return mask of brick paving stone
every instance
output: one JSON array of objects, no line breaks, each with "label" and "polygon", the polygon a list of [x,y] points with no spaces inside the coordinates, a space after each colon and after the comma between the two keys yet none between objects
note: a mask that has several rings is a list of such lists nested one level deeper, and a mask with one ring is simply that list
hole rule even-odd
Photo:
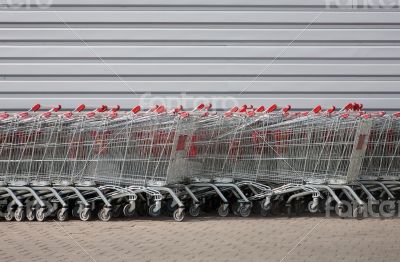
[{"label": "brick paving stone", "polygon": [[0,222],[2,241],[0,245],[0,261],[76,261],[116,262],[123,261],[188,261],[192,262],[203,261],[256,261],[283,261],[287,262],[296,261],[318,262],[343,261],[399,261],[400,251],[400,220],[396,219],[381,220],[375,219],[354,220],[350,219],[308,217],[302,218],[232,218],[206,217],[206,218],[188,219],[181,223],[173,222],[167,218],[161,219],[120,220],[105,223],[98,221],[83,222],[75,220],[61,223],[53,221],[43,222]]}]

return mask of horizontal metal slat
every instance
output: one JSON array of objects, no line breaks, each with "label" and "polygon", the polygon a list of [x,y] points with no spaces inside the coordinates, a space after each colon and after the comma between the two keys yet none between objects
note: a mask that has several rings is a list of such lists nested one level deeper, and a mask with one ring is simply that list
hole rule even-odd
[{"label": "horizontal metal slat", "polygon": [[305,30],[301,29],[154,29],[150,28],[142,29],[114,28],[114,29],[97,28],[88,29],[76,28],[72,29],[60,28],[0,28],[0,41],[75,41],[79,42],[84,41],[290,41],[295,40],[296,42],[305,41],[378,41],[400,41],[400,29],[309,29]]},{"label": "horizontal metal slat", "polygon": [[32,76],[38,75],[49,76],[87,75],[110,76],[118,75],[123,76],[136,76],[153,75],[162,76],[166,75],[185,76],[194,76],[198,75],[213,76],[223,75],[236,76],[306,76],[395,76],[399,74],[400,70],[400,64],[374,64],[372,65],[364,64],[274,64],[270,63],[266,64],[173,64],[117,64],[112,63],[90,64],[67,64],[0,64],[0,76],[13,76],[17,75]]},{"label": "horizontal metal slat", "polygon": [[331,46],[267,46],[263,47],[255,46],[171,46],[2,46],[0,49],[0,58],[105,58],[156,58],[160,59],[189,58],[196,58],[200,59],[211,58],[228,58],[232,59],[237,58],[259,59],[272,58],[285,58],[308,59],[316,58],[321,59],[390,59],[400,59],[400,46]]},{"label": "horizontal metal slat", "polygon": [[333,12],[329,11],[317,12],[283,11],[0,11],[0,23],[58,23],[65,27],[65,23],[167,23],[183,23],[187,24],[196,23],[203,23],[207,24],[218,23],[224,23],[244,24],[248,23],[275,24],[400,24],[400,12]]},{"label": "horizontal metal slat", "polygon": [[300,94],[312,93],[321,95],[334,93],[351,94],[387,93],[400,94],[400,81],[259,81],[261,80],[253,81],[127,81],[121,80],[119,81],[0,81],[0,94],[16,94],[17,98],[21,94],[45,93],[56,94],[62,94],[69,93],[78,95],[83,93],[87,94],[112,93],[130,94],[135,93],[145,94],[146,93],[162,93],[166,94],[177,93],[219,93],[232,94],[253,93],[268,94],[272,93],[281,94],[295,93]]}]

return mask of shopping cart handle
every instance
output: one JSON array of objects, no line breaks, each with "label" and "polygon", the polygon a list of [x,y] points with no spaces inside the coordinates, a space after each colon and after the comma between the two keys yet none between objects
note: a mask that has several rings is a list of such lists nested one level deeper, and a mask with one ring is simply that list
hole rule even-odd
[{"label": "shopping cart handle", "polygon": [[177,107],[170,111],[170,113],[176,114],[177,113],[181,112],[183,110],[183,106],[181,105]]},{"label": "shopping cart handle", "polygon": [[141,108],[138,104],[137,106],[133,107],[131,110],[132,113],[137,114],[139,111],[140,113]]},{"label": "shopping cart handle", "polygon": [[326,111],[328,114],[332,114],[336,109],[336,108],[337,107],[333,106],[331,107]]},{"label": "shopping cart handle", "polygon": [[96,111],[101,113],[107,111],[108,110],[108,106],[106,105],[101,105],[101,107],[97,108]]},{"label": "shopping cart handle", "polygon": [[161,105],[155,110],[156,112],[156,113],[160,114],[166,112],[166,110],[165,106]]},{"label": "shopping cart handle", "polygon": [[74,111],[76,112],[80,112],[84,110],[86,107],[84,104],[80,104]]},{"label": "shopping cart handle", "polygon": [[239,112],[242,113],[246,112],[248,107],[246,106],[248,105],[244,105],[240,108]]},{"label": "shopping cart handle", "polygon": [[396,117],[400,117],[400,112],[397,112],[393,113],[393,116]]},{"label": "shopping cart handle", "polygon": [[277,109],[279,107],[275,104],[271,105],[266,111],[267,113],[271,113]]},{"label": "shopping cart handle", "polygon": [[205,106],[205,110],[210,110],[212,108],[212,104],[210,103],[209,103]]},{"label": "shopping cart handle", "polygon": [[64,115],[66,118],[72,118],[73,117],[73,113],[69,111],[70,112],[65,112]]},{"label": "shopping cart handle", "polygon": [[148,110],[151,112],[152,112],[156,111],[159,106],[160,105],[155,104],[157,105],[155,105]]},{"label": "shopping cart handle", "polygon": [[252,117],[255,116],[255,111],[251,110],[252,111],[248,111],[247,114],[248,117]]},{"label": "shopping cart handle", "polygon": [[61,105],[56,106],[58,107],[53,107],[51,111],[56,112],[60,111],[62,107]]},{"label": "shopping cart handle", "polygon": [[112,119],[116,118],[117,116],[118,118],[118,113],[116,111],[112,111],[109,113],[109,117]]},{"label": "shopping cart handle", "polygon": [[10,115],[9,114],[5,112],[5,113],[0,114],[0,119],[3,120],[9,118]]},{"label": "shopping cart handle", "polygon": [[27,112],[22,112],[17,115],[21,118],[25,118],[29,116],[29,113]]},{"label": "shopping cart handle", "polygon": [[189,117],[189,113],[187,112],[180,112],[179,114],[181,118],[185,118]]},{"label": "shopping cart handle", "polygon": [[291,105],[288,105],[281,110],[283,111],[281,112],[286,113],[290,110],[291,110]]},{"label": "shopping cart handle", "polygon": [[238,111],[240,109],[236,106],[232,107],[228,112],[229,112],[233,113]]},{"label": "shopping cart handle", "polygon": [[97,114],[93,111],[86,113],[86,117],[91,118],[95,116]]},{"label": "shopping cart handle", "polygon": [[224,113],[224,117],[232,117],[233,116],[233,112],[232,111],[228,111]]},{"label": "shopping cart handle", "polygon": [[343,109],[343,110],[348,111],[353,109],[353,104],[351,103],[349,103],[345,105]]},{"label": "shopping cart handle", "polygon": [[193,111],[198,111],[202,110],[205,106],[203,103],[199,104]]},{"label": "shopping cart handle", "polygon": [[47,118],[48,118],[52,115],[51,111],[48,111],[43,113],[42,112],[41,116]]},{"label": "shopping cart handle", "polygon": [[39,110],[41,106],[40,104],[36,104],[29,110],[35,112]]},{"label": "shopping cart handle", "polygon": [[360,111],[361,109],[361,108],[360,104],[356,103],[353,103],[353,107],[352,105],[353,109],[352,107],[353,111]]},{"label": "shopping cart handle", "polygon": [[116,112],[120,110],[120,105],[116,105],[115,107],[111,109],[112,112]]},{"label": "shopping cart handle", "polygon": [[318,114],[322,109],[321,105],[317,105],[312,111],[314,112],[312,113]]},{"label": "shopping cart handle", "polygon": [[256,111],[258,113],[264,112],[265,111],[265,107],[263,106],[261,106],[257,108]]}]

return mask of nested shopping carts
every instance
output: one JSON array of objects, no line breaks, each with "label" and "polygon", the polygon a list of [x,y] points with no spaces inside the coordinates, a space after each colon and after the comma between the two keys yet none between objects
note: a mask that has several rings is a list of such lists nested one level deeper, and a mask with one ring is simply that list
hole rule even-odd
[{"label": "nested shopping carts", "polygon": [[229,212],[246,217],[254,210],[258,210],[264,215],[282,206],[291,214],[294,201],[297,212],[301,207],[298,203],[305,202],[305,208],[314,213],[323,207],[331,207],[330,202],[335,202],[340,215],[349,210],[344,200],[352,202],[352,216],[363,216],[365,209],[365,202],[370,201],[376,205],[381,199],[396,199],[400,190],[399,174],[400,168],[400,114],[365,113],[360,104],[350,103],[341,110],[337,110],[333,107],[325,111],[319,106],[308,112],[292,112],[290,105],[279,109],[277,105],[256,107],[250,106],[235,107],[224,113],[212,111],[211,105],[201,104],[191,111],[184,111],[181,106],[170,110],[161,105],[144,111],[137,105],[129,111],[121,111],[119,107],[110,108],[104,105],[88,112],[82,104],[72,111],[62,112],[61,105],[42,112],[38,104],[26,112],[0,114],[0,203],[6,220],[43,220],[51,215],[62,221],[71,215],[87,221],[95,214],[103,221],[122,215],[130,217],[136,214],[157,216],[164,212],[171,213],[176,221],[183,221],[185,208],[193,216],[198,216],[201,210],[217,210],[219,215],[227,216]]}]

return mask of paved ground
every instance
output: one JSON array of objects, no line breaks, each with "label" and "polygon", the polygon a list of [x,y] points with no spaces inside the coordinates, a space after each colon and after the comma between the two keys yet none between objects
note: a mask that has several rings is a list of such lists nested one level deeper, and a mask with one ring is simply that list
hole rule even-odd
[{"label": "paved ground", "polygon": [[156,220],[144,219],[138,220],[103,222],[95,221],[91,222],[71,221],[62,223],[53,221],[41,223],[37,222],[21,223],[0,221],[1,238],[0,247],[0,261],[112,261],[230,261],[350,261],[399,261],[400,253],[400,219],[390,219],[386,220],[372,219],[359,220],[332,218],[240,218],[234,217],[228,218],[209,217],[205,218],[188,219],[181,223],[174,222],[166,218]]}]

